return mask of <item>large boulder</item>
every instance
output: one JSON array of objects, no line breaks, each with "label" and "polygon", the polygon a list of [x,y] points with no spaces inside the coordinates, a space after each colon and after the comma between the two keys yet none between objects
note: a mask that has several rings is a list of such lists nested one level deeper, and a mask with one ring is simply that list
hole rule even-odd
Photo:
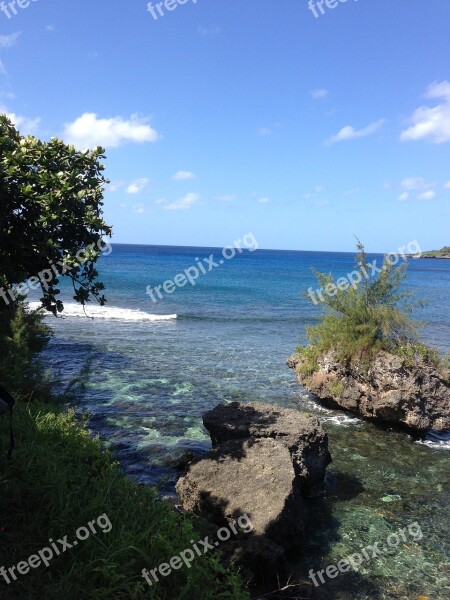
[{"label": "large boulder", "polygon": [[257,536],[265,536],[285,547],[294,545],[302,537],[306,512],[289,452],[285,445],[273,439],[250,439],[236,440],[226,442],[208,452],[200,461],[190,466],[188,473],[177,482],[177,491],[181,498],[184,509],[211,517],[218,523],[235,520],[243,514],[247,514],[253,525],[252,535]]},{"label": "large boulder", "polygon": [[218,525],[235,521],[242,515],[247,514],[253,525],[252,533],[239,540],[231,540],[230,545],[233,555],[253,572],[271,565],[279,565],[285,550],[301,545],[307,516],[303,496],[311,495],[313,486],[323,480],[326,467],[330,460],[327,436],[317,419],[295,410],[282,408],[257,402],[248,404],[234,403],[218,406],[204,415],[204,426],[209,430],[214,448],[196,462],[190,464],[184,476],[179,479],[176,488],[185,509],[210,518]]},{"label": "large boulder", "polygon": [[298,381],[309,391],[333,406],[341,408],[368,418],[404,425],[411,429],[419,431],[450,429],[450,372],[440,371],[421,360],[417,360],[411,365],[400,356],[384,352],[379,353],[367,368],[357,363],[342,364],[331,352],[319,357],[317,370],[311,374],[302,373],[303,359],[297,354],[288,359],[288,366],[296,371]]},{"label": "large boulder", "polygon": [[210,434],[213,446],[229,441],[250,438],[271,438],[280,442],[288,449],[294,465],[295,471],[305,489],[323,480],[326,467],[332,460],[328,451],[328,438],[317,417],[294,410],[258,402],[244,404],[237,402],[224,405],[219,405],[203,415],[203,424]]}]

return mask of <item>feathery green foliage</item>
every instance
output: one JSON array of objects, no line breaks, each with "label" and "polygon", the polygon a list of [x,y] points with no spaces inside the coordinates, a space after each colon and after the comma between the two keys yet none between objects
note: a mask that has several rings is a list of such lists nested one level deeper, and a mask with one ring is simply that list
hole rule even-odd
[{"label": "feathery green foliage", "polygon": [[52,334],[51,330],[43,321],[43,310],[29,310],[26,303],[21,300],[0,311],[0,382],[15,394],[29,396],[37,393],[42,397],[48,397],[50,382],[39,361],[39,354],[46,346]]},{"label": "feathery green foliage", "polygon": [[356,359],[368,360],[381,350],[393,352],[397,348],[416,342],[418,324],[411,317],[412,308],[421,302],[410,303],[411,292],[401,291],[400,287],[406,276],[406,263],[394,267],[388,255],[385,256],[381,270],[377,277],[373,275],[363,246],[358,239],[357,246],[358,251],[354,270],[360,274],[360,284],[353,286],[349,285],[346,290],[336,286],[332,275],[316,272],[316,276],[321,287],[325,288],[332,283],[336,289],[335,295],[323,294],[324,301],[328,311],[318,325],[306,329],[312,349],[308,351],[316,356],[331,350],[336,352],[338,359],[343,361]]}]

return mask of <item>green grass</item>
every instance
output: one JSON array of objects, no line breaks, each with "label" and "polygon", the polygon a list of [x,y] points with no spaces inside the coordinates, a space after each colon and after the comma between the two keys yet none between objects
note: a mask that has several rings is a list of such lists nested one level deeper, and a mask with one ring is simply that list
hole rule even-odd
[{"label": "green grass", "polygon": [[344,382],[339,380],[338,380],[331,382],[328,386],[329,391],[330,391],[333,396],[340,397],[345,388]]},{"label": "green grass", "polygon": [[313,374],[318,368],[318,359],[320,354],[318,350],[314,347],[310,346],[304,346],[298,345],[296,348],[296,355],[301,361],[297,366],[297,370],[301,375],[305,376],[309,376]]},{"label": "green grass", "polygon": [[16,404],[14,420],[16,447],[11,462],[6,459],[8,442],[6,418],[0,416],[0,531],[0,566],[11,567],[49,545],[49,538],[56,540],[67,535],[70,542],[76,539],[75,531],[105,513],[113,526],[109,533],[98,532],[52,560],[49,567],[40,566],[7,585],[0,576],[0,597],[4,600],[78,600],[83,599],[110,600],[151,598],[165,600],[215,599],[243,600],[249,598],[239,575],[222,567],[214,550],[195,559],[190,570],[184,567],[161,579],[159,583],[150,588],[141,575],[142,568],[153,569],[204,536],[194,529],[193,521],[177,513],[166,503],[157,499],[151,488],[136,484],[124,475],[108,453],[102,450],[100,442],[91,437],[85,424],[79,422],[74,412],[38,402]]},{"label": "green grass", "polygon": [[429,347],[421,343],[417,342],[415,343],[410,343],[402,345],[395,349],[395,353],[403,359],[404,365],[410,367],[417,363],[418,360],[422,361],[427,364],[436,368],[441,371],[448,369],[450,366],[450,355],[442,356],[438,350]]}]

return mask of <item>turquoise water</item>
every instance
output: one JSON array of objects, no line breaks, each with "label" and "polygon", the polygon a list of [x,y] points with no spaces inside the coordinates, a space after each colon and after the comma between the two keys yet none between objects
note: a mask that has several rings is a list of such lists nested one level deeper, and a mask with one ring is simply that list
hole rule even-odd
[{"label": "turquoise water", "polygon": [[[353,254],[341,253],[259,251],[240,254],[197,279],[195,286],[186,285],[155,305],[145,293],[146,285],[160,285],[211,254],[220,259],[220,250],[212,249],[114,245],[112,255],[102,258],[100,268],[107,290],[107,310],[87,309],[96,319],[80,318],[69,303],[64,319],[51,319],[56,334],[44,358],[65,383],[82,371],[86,381],[76,389],[78,406],[92,413],[92,429],[101,435],[114,450],[125,471],[141,482],[156,486],[162,495],[173,495],[177,473],[173,463],[187,452],[204,452],[211,446],[200,416],[219,402],[260,400],[319,414],[329,434],[333,463],[329,466],[325,496],[311,503],[312,520],[305,555],[294,562],[299,575],[304,576],[311,569],[322,569],[374,542],[384,542],[389,534],[416,521],[424,534],[421,541],[408,540],[387,555],[363,563],[357,572],[343,574],[318,587],[318,597],[366,599],[416,598],[421,594],[433,599],[450,599],[448,530],[450,482],[449,442],[439,439],[415,440],[406,434],[381,428],[343,413],[322,408],[299,386],[284,362],[299,342],[305,342],[304,325],[316,323],[318,310],[304,294],[309,287],[317,288],[311,267],[342,276],[353,270]],[[446,351],[450,345],[450,261],[418,259],[410,261],[406,287],[417,290],[419,296],[430,304],[417,315],[427,324],[422,335],[429,344]]]}]

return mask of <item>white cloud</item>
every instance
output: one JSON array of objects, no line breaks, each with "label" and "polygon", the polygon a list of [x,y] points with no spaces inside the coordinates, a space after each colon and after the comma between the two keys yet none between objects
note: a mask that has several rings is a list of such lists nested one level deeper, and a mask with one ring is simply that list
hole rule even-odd
[{"label": "white cloud", "polygon": [[55,29],[54,25],[49,24],[47,25],[46,26],[46,30],[50,32],[54,32],[55,30]]},{"label": "white cloud", "polygon": [[128,194],[137,194],[141,192],[146,186],[148,184],[149,180],[148,178],[141,178],[134,181],[130,184],[128,186],[126,190],[127,195]]},{"label": "white cloud", "polygon": [[323,186],[319,185],[317,185],[314,189],[314,191],[312,192],[308,192],[302,195],[303,199],[311,199],[311,198],[320,194],[324,191],[325,188]]},{"label": "white cloud", "polygon": [[403,189],[411,191],[418,190],[425,190],[430,188],[434,186],[435,184],[431,182],[428,182],[422,178],[418,177],[408,177],[403,179],[400,184]]},{"label": "white cloud", "polygon": [[317,200],[313,202],[314,205],[320,207],[328,206],[330,204],[329,201],[325,200]]},{"label": "white cloud", "polygon": [[270,202],[269,198],[265,197],[263,198],[258,199],[258,203],[262,204],[266,204]]},{"label": "white cloud", "polygon": [[356,187],[348,190],[343,193],[342,196],[347,197],[351,196],[360,192],[360,188]]},{"label": "white cloud", "polygon": [[428,181],[421,177],[406,177],[400,183],[400,188],[404,190],[397,199],[401,201],[406,201],[414,198],[412,197],[412,193],[417,192],[416,199],[423,200],[433,200],[436,196],[436,183],[434,182]]},{"label": "white cloud", "polygon": [[154,201],[155,204],[162,204],[166,202],[166,199],[164,198],[159,198]]},{"label": "white cloud", "polygon": [[106,190],[113,193],[124,187],[125,183],[125,182],[119,180],[117,181],[111,181]]},{"label": "white cloud", "polygon": [[329,93],[329,91],[325,89],[321,88],[317,89],[315,89],[311,91],[311,95],[313,98],[314,99],[322,99],[326,97]]},{"label": "white cloud", "polygon": [[197,204],[200,200],[200,195],[196,193],[189,193],[174,202],[162,207],[167,210],[183,210],[191,208],[195,204]]},{"label": "white cloud", "polygon": [[150,142],[154,142],[159,139],[159,134],[152,128],[148,124],[148,118],[141,118],[136,115],[132,115],[129,120],[125,120],[121,117],[116,117],[105,119],[99,119],[95,113],[84,113],[81,117],[77,118],[74,122],[65,124],[63,136],[65,142],[80,148],[99,146],[110,147],[117,147],[127,142],[134,142],[139,143]]},{"label": "white cloud", "polygon": [[8,112],[6,108],[0,105],[0,113],[5,113],[6,115],[15,126],[19,130],[22,135],[31,135],[35,134],[41,121],[41,117],[30,118],[18,115],[15,113]]},{"label": "white cloud", "polygon": [[18,38],[21,34],[21,32],[17,32],[7,35],[0,35],[0,47],[2,48],[6,48],[14,46],[16,43]]},{"label": "white cloud", "polygon": [[190,180],[196,178],[195,174],[189,171],[185,171],[181,170],[176,173],[172,176],[172,180],[180,181],[183,180]]},{"label": "white cloud", "polygon": [[450,181],[446,182],[448,183],[445,183],[443,187],[445,188],[443,189],[450,189]]},{"label": "white cloud", "polygon": [[7,71],[5,66],[2,60],[0,58],[0,74],[5,75],[7,75]]},{"label": "white cloud", "polygon": [[135,204],[131,206],[129,204],[125,203],[121,203],[120,205],[119,203],[119,207],[123,209],[129,209],[132,213],[137,214],[143,214],[146,212],[143,204],[141,203]]},{"label": "white cloud", "polygon": [[219,196],[214,196],[214,200],[220,201],[223,202],[231,202],[237,199],[237,196],[235,195],[217,195]]},{"label": "white cloud", "polygon": [[400,139],[403,141],[413,141],[425,139],[433,143],[441,143],[450,141],[450,82],[444,81],[439,83],[435,82],[429,86],[426,92],[425,97],[429,99],[441,99],[442,102],[433,107],[423,106],[416,109],[410,119],[412,126],[401,132]]},{"label": "white cloud", "polygon": [[332,136],[327,140],[325,142],[326,145],[330,145],[342,141],[351,140],[368,136],[375,132],[385,123],[385,119],[381,119],[377,121],[370,124],[366,127],[362,129],[358,130],[351,126],[347,126],[342,128],[338,133]]},{"label": "white cloud", "polygon": [[436,196],[436,192],[432,190],[427,190],[429,191],[422,192],[422,193],[418,195],[418,199],[421,200],[431,200],[435,198]]}]

